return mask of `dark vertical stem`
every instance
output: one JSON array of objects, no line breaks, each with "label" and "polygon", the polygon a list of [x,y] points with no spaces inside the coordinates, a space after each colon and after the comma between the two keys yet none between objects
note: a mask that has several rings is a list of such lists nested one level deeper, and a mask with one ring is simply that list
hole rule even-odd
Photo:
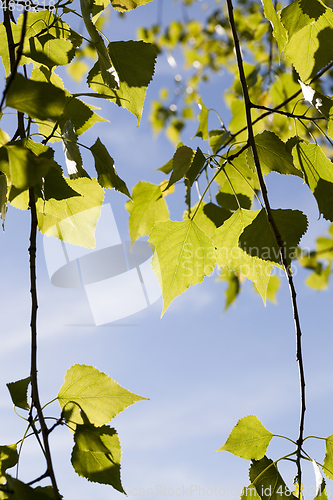
[{"label": "dark vertical stem", "polygon": [[[32,412],[34,407],[35,408],[39,422],[43,439],[44,451],[47,467],[44,476],[50,477],[54,494],[55,500],[61,500],[61,496],[58,489],[52,463],[48,437],[49,433],[44,417],[39,397],[37,375],[37,311],[38,307],[36,277],[36,254],[37,230],[38,224],[36,208],[34,188],[30,186],[29,191],[29,206],[31,213],[31,224],[29,254],[30,276],[31,308],[31,372],[30,372],[32,392],[32,402],[29,416],[29,420],[34,430],[35,428]],[[4,9],[4,24],[6,30],[9,54],[11,74],[6,87],[7,91],[17,72],[18,65],[22,54],[26,28],[28,11],[24,10],[24,15],[21,36],[18,49],[17,58],[15,55],[15,48],[10,19],[10,13],[8,9]],[[24,125],[24,113],[17,112],[18,124],[17,134],[22,140],[26,137]],[[4,91],[3,101],[5,96]]]},{"label": "dark vertical stem", "polygon": [[32,397],[32,406],[30,414],[30,420],[32,420],[32,409],[35,408],[36,410],[41,429],[43,440],[45,456],[47,467],[46,475],[50,477],[55,497],[57,500],[61,499],[57,485],[52,463],[48,437],[49,431],[46,425],[39,397],[37,374],[37,312],[38,306],[36,280],[36,252],[37,230],[38,223],[37,216],[35,198],[34,188],[29,188],[29,203],[31,214],[31,224],[29,252],[30,268],[30,287],[32,305],[31,314],[31,375]]},{"label": "dark vertical stem", "polygon": [[300,381],[300,391],[301,407],[300,414],[299,435],[297,441],[297,461],[298,473],[299,495],[301,495],[301,467],[300,463],[301,457],[301,448],[303,443],[304,421],[306,407],[305,402],[305,380],[302,353],[301,340],[302,335],[296,298],[296,293],[292,275],[288,263],[283,240],[274,220],[268,197],[266,185],[263,176],[254,137],[251,114],[251,109],[253,106],[250,100],[245,76],[241,51],[235,23],[233,13],[233,9],[232,0],[227,0],[229,19],[235,47],[237,62],[245,105],[248,135],[248,143],[251,148],[258,178],[263,197],[266,215],[272,229],[279,248],[280,257],[282,262],[289,286],[293,310],[296,336],[296,350]]}]

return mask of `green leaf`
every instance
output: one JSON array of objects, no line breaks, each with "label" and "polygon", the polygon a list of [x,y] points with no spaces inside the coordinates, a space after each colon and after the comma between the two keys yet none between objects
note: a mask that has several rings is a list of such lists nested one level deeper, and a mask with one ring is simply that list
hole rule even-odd
[{"label": "green leaf", "polygon": [[274,303],[275,304],[277,304],[276,295],[280,287],[280,280],[279,276],[273,275],[272,275],[268,283],[267,292],[267,299]]},{"label": "green leaf", "polygon": [[272,263],[262,260],[257,257],[253,257],[246,253],[243,249],[239,247],[239,238],[245,228],[250,225],[257,215],[259,211],[252,211],[239,209],[220,227],[216,231],[213,241],[217,249],[217,264],[222,267],[228,270],[242,273],[255,284],[257,290],[266,304],[266,298],[267,288],[271,271],[273,266]]},{"label": "green leaf", "polygon": [[289,39],[300,30],[306,26],[313,23],[318,20],[318,18],[326,12],[326,6],[319,0],[295,0],[281,11],[281,21],[286,30],[287,30]]},{"label": "green leaf", "polygon": [[247,487],[244,487],[243,492],[242,490],[241,500],[261,500],[261,498],[258,494],[253,484],[252,484]]},{"label": "green leaf", "polygon": [[224,450],[247,460],[253,460],[251,459],[259,460],[264,457],[268,446],[273,436],[273,434],[265,428],[256,416],[247,416],[238,421],[238,422],[231,432],[226,442],[218,451]]},{"label": "green leaf", "polygon": [[91,366],[81,365],[76,364],[69,369],[66,374],[64,383],[61,388],[57,397],[65,419],[72,424],[82,424],[86,423],[81,413],[82,410],[90,422],[96,426],[101,426],[105,424],[126,408],[138,401],[146,399],[130,392],[123,388],[108,376]]},{"label": "green leaf", "polygon": [[[237,157],[230,163],[226,164],[216,178],[216,182],[220,185],[220,190],[216,196],[216,200],[220,206],[226,209],[233,210],[237,210],[239,207],[238,202],[242,208],[250,208],[255,192],[255,190],[259,188],[259,185],[256,173],[251,170],[247,164],[246,158],[246,154],[244,153]],[[238,148],[233,151],[234,154],[238,154],[239,148]]]},{"label": "green leaf", "polygon": [[[333,32],[333,13],[330,8],[326,8],[325,12],[298,31],[291,37],[285,47],[285,54],[291,61],[298,73],[302,81],[305,82],[310,79],[333,59],[333,47],[331,43]],[[308,4],[314,3],[316,6],[320,2],[313,0]]]},{"label": "green leaf", "polygon": [[97,64],[93,67],[88,76],[88,83],[91,88],[101,94],[107,95],[109,99],[114,101],[119,106],[124,107],[136,116],[139,124],[141,118],[146,91],[148,85],[153,77],[156,58],[156,50],[153,45],[140,41],[121,41],[117,42],[111,42],[108,47],[108,53],[119,78],[119,88],[109,89],[103,81],[102,76]]},{"label": "green leaf", "polygon": [[[100,211],[104,195],[103,190],[99,185],[96,179],[91,179],[84,177],[76,179],[67,179],[66,182],[70,189],[66,188],[64,193],[57,195],[56,191],[50,192],[51,197],[45,200],[39,198],[36,204],[38,220],[38,226],[41,232],[46,235],[55,237],[75,245],[79,245],[91,248],[95,248],[95,226],[100,215]],[[73,190],[78,195],[67,198],[65,193],[73,194]]]},{"label": "green leaf", "polygon": [[150,234],[149,241],[155,247],[156,253],[156,257],[153,261],[153,267],[159,279],[163,297],[163,307],[162,316],[174,298],[181,294],[190,286],[198,283],[213,272],[216,261],[215,249],[210,238],[204,233],[194,221],[188,219],[182,222],[174,221],[157,222],[154,226]]},{"label": "green leaf", "polygon": [[296,497],[291,492],[283,480],[276,466],[270,458],[269,460],[266,456],[259,460],[254,460],[250,466],[249,473],[250,480],[255,487],[258,494],[262,500],[296,500]]},{"label": "green leaf", "polygon": [[168,184],[166,188],[167,189],[174,184],[183,178],[186,173],[190,167],[195,156],[195,152],[190,148],[186,146],[180,146],[176,151],[173,157],[172,173]]},{"label": "green leaf", "polygon": [[11,499],[13,498],[16,500],[50,500],[50,498],[56,498],[53,495],[50,497],[50,491],[48,487],[41,487],[33,488],[23,482],[8,475],[6,475],[7,483],[9,490],[14,492],[14,497],[12,494],[7,498]]},{"label": "green leaf", "polygon": [[79,135],[83,134],[85,132],[96,123],[103,121],[108,121],[95,113],[92,109],[100,109],[89,105],[85,103],[79,99],[69,95],[68,94],[66,106],[63,114],[59,122],[60,126],[63,127],[68,120],[71,120],[75,128],[76,133]]},{"label": "green leaf", "polygon": [[[167,175],[173,170],[173,156],[168,162],[161,167],[155,170],[161,171]],[[181,142],[180,141],[177,145],[177,150],[185,145]]]},{"label": "green leaf", "polygon": [[110,0],[111,2],[112,7],[116,10],[120,12],[124,12],[135,9],[136,7],[144,5],[150,2],[152,0]]},{"label": "green leaf", "polygon": [[305,180],[313,193],[316,199],[320,213],[328,220],[333,221],[333,167],[332,163],[325,155],[321,148],[316,144],[310,144],[304,141],[299,141],[294,147],[292,151],[295,165],[303,171]]},{"label": "green leaf", "polygon": [[25,113],[34,118],[45,119],[49,118],[58,119],[61,115],[66,104],[66,96],[64,91],[57,87],[49,83],[30,80],[24,77],[20,74],[17,73],[8,91],[6,101],[6,105],[24,113]]},{"label": "green leaf", "polygon": [[209,136],[208,131],[208,121],[209,111],[203,103],[201,99],[202,98],[199,98],[198,103],[199,107],[201,110],[198,117],[199,122],[199,126],[196,133],[194,137],[200,137],[204,140],[208,140]]},{"label": "green leaf", "polygon": [[284,48],[287,41],[287,35],[286,30],[281,21],[273,5],[272,0],[263,0],[264,12],[265,17],[270,21],[273,27],[273,35],[278,43],[279,51],[280,55]]},{"label": "green leaf", "polygon": [[215,204],[210,202],[211,203],[204,204],[203,209],[204,214],[213,222],[216,228],[220,227],[232,214],[231,212]]},{"label": "green leaf", "polygon": [[126,185],[124,181],[117,175],[114,164],[114,160],[109,154],[106,148],[102,143],[98,137],[94,145],[90,149],[94,157],[95,163],[95,167],[97,174],[97,178],[99,183],[102,187],[111,189],[113,188],[131,198],[130,194]]},{"label": "green leaf", "polygon": [[70,40],[52,37],[48,36],[45,43],[41,43],[41,38],[30,38],[30,48],[24,52],[25,55],[33,60],[50,68],[50,69],[55,66],[68,64],[74,56],[73,49],[73,45]]},{"label": "green leaf", "polygon": [[121,493],[125,493],[121,484],[120,473],[121,449],[119,439],[116,431],[108,426],[96,427],[90,424],[77,426],[74,435],[75,445],[72,452],[71,461],[74,469],[80,476],[97,483],[110,485]]},{"label": "green leaf", "polygon": [[229,132],[226,132],[222,130],[215,129],[210,131],[209,132],[209,143],[212,150],[213,154],[216,154],[220,147],[224,144],[229,140],[231,136]]},{"label": "green leaf", "polygon": [[28,387],[30,383],[30,375],[28,378],[22,379],[18,381],[6,384],[11,396],[14,405],[18,407],[27,410],[31,407],[29,406],[27,399],[27,393]]},{"label": "green leaf", "polygon": [[[275,239],[273,231],[267,217],[265,210],[261,209],[251,223],[244,230],[239,239],[239,246],[250,255],[258,257],[266,261],[277,264],[281,264],[281,260],[278,246]],[[271,210],[276,225],[283,240],[286,260],[290,264],[294,257],[295,251],[301,238],[307,230],[308,223],[307,218],[301,211],[285,209]]]},{"label": "green leaf", "polygon": [[[292,155],[287,150],[285,145],[275,133],[269,131],[265,131],[255,136],[255,141],[259,158],[262,171],[263,174],[267,174],[272,171],[282,174],[292,174],[302,178],[302,172],[294,167]],[[248,164],[253,171],[255,171],[255,167],[252,152],[247,149],[247,160]]]},{"label": "green leaf", "polygon": [[323,470],[325,474],[329,479],[333,479],[333,435],[330,435],[330,436],[326,438],[326,453],[324,461],[324,465]]},{"label": "green leaf", "polygon": [[320,269],[314,270],[316,271],[309,275],[305,281],[308,286],[317,290],[323,290],[328,288],[330,276],[331,274],[331,265],[329,264],[324,268],[320,264]]},{"label": "green leaf", "polygon": [[53,165],[53,161],[42,155],[37,155],[18,141],[17,143],[13,142],[8,143],[0,149],[1,168],[11,183],[18,189],[23,190],[32,187],[41,182],[42,177],[46,175],[48,171]]},{"label": "green leaf", "polygon": [[129,230],[132,243],[141,236],[148,235],[156,222],[161,221],[168,220],[169,216],[167,205],[162,195],[161,186],[152,184],[145,182],[139,182],[133,189],[132,196],[132,200],[127,202],[125,205],[130,214],[129,223]]},{"label": "green leaf", "polygon": [[[65,64],[74,57],[74,46],[73,48],[74,41],[72,35],[74,33],[70,28],[60,17],[56,17],[49,9],[44,9],[39,12],[28,12],[27,16],[25,38],[23,46],[23,55],[20,60],[19,65],[28,64],[33,61],[45,63],[51,67],[58,63],[62,64],[66,60]],[[7,42],[0,43],[0,52],[7,76],[10,72],[10,65],[6,31],[4,25],[0,25],[0,37]],[[22,13],[18,18],[16,23],[10,22],[14,42],[17,51],[21,38],[22,28],[24,17]],[[68,52],[66,58],[64,52]]]},{"label": "green leaf", "polygon": [[15,466],[18,462],[18,454],[16,448],[16,444],[12,444],[10,445],[6,445],[0,446],[0,484],[4,484],[5,480],[5,476],[4,476],[7,469]]},{"label": "green leaf", "polygon": [[236,299],[241,289],[240,282],[238,274],[233,271],[229,271],[223,268],[219,273],[219,280],[227,281],[228,286],[225,292],[226,301],[224,311],[226,311],[229,307]]},{"label": "green leaf", "polygon": [[188,183],[187,182],[188,187],[191,187],[195,181],[197,177],[201,171],[206,162],[206,159],[199,147],[198,147],[192,160],[191,164],[184,177],[187,179]]},{"label": "green leaf", "polygon": [[[191,215],[193,219],[198,226],[207,236],[212,237],[216,230],[216,226],[212,220],[205,214],[204,209],[207,205],[203,202],[198,202],[195,206],[191,208]],[[186,210],[183,215],[183,220],[188,220],[188,211]]]},{"label": "green leaf", "polygon": [[[212,203],[208,203],[200,202],[191,208],[191,214],[193,219],[200,228],[204,231],[207,236],[212,237],[215,232],[217,227],[221,226],[225,220],[231,216],[231,212],[220,207]],[[185,211],[183,217],[185,221],[188,217],[188,211]],[[199,204],[199,207],[197,211],[198,205]]]}]

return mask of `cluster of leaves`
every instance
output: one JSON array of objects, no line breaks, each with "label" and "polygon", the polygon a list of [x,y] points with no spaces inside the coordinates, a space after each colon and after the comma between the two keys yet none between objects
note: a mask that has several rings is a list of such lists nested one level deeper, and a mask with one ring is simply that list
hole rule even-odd
[{"label": "cluster of leaves", "polygon": [[[249,470],[250,485],[245,487],[241,496],[242,500],[250,498],[258,499],[279,498],[283,499],[290,498],[294,500],[299,497],[298,485],[298,481],[295,480],[296,489],[292,493],[287,486],[277,468],[277,463],[284,460],[297,460],[292,458],[297,456],[297,450],[285,456],[274,462],[265,455],[269,444],[273,437],[283,437],[274,435],[263,426],[256,416],[246,416],[240,420],[232,430],[226,442],[218,451],[227,451],[237,456],[247,460],[251,460],[251,464]],[[322,465],[308,455],[304,449],[302,451],[307,460],[312,462],[314,470],[316,486],[315,493],[315,498],[325,500],[328,498],[325,481],[320,470],[319,466],[322,468],[325,474],[329,479],[333,479],[333,455],[332,450],[333,434],[325,439],[326,449],[326,454]],[[297,443],[288,438],[284,438],[292,442],[297,448]],[[314,436],[304,438],[304,441],[311,438],[316,439]]]},{"label": "cluster of leaves", "polygon": [[[115,429],[106,424],[127,407],[140,400],[147,399],[136,395],[126,390],[105,374],[90,366],[82,365],[74,365],[67,371],[64,382],[57,396],[61,411],[60,419],[54,419],[55,423],[49,432],[53,431],[58,425],[66,425],[73,434],[74,444],[71,459],[74,470],[81,476],[91,481],[111,485],[117,490],[124,493],[120,477],[121,446]],[[38,424],[36,420],[31,421],[27,418],[28,425],[23,439],[13,445],[0,446],[0,498],[4,500],[14,498],[26,498],[40,500],[48,498],[50,487],[40,487],[34,488],[10,476],[6,471],[18,464],[23,445],[28,438],[39,434]],[[30,412],[31,408],[27,399],[27,393],[30,382],[30,377],[16,382],[7,384],[15,408]]]},{"label": "cluster of leaves", "polygon": [[[199,124],[194,138],[202,139],[204,146],[195,150],[179,142],[173,158],[159,170],[170,176],[167,188],[161,191],[158,185],[139,184],[133,189],[133,199],[126,204],[130,214],[130,230],[132,239],[148,234],[156,250],[154,268],[159,277],[164,299],[163,313],[172,300],[189,286],[211,274],[216,264],[220,269],[220,279],[227,280],[226,307],[230,305],[239,293],[244,276],[250,279],[265,302],[267,298],[274,300],[280,279],[270,271],[281,264],[278,248],[264,210],[250,210],[262,206],[257,174],[247,134],[246,111],[233,51],[233,38],[224,8],[220,3],[217,9],[209,14],[205,22],[190,20],[172,22],[162,34],[157,26],[139,30],[139,37],[154,43],[160,51],[165,50],[169,58],[181,48],[186,67],[194,68],[180,92],[177,84],[175,100],[168,107],[163,100],[153,103],[151,122],[155,131],[165,128],[170,138],[177,142],[188,117],[192,118],[195,104],[200,106]],[[245,57],[244,68],[251,104],[252,121],[262,173],[266,176],[272,173],[296,176],[307,184],[316,199],[319,215],[332,222],[333,175],[330,148],[333,139],[332,118],[333,100],[323,91],[330,86],[332,54],[327,50],[328,40],[332,40],[332,10],[319,0],[297,1],[277,12],[271,0],[265,0],[262,7],[257,3],[245,2],[234,9],[235,22]],[[330,238],[319,238],[316,249],[309,254],[298,247],[299,241],[307,229],[307,216],[295,210],[275,210],[274,217],[283,239],[289,266],[297,257],[301,265],[314,271],[307,280],[308,285],[318,289],[326,288],[330,274],[331,249]],[[210,128],[211,115],[219,112],[206,107],[201,96],[202,85],[212,74],[227,69],[232,73],[235,82],[223,95],[232,115],[228,127],[222,115],[219,128]],[[186,208],[183,222],[168,222],[164,194],[176,183],[184,183]],[[199,204],[191,204],[191,190],[196,189],[199,195]],[[174,127],[179,133],[170,132]]]},{"label": "cluster of leaves", "polygon": [[[34,212],[36,212],[38,229],[47,236],[57,237],[67,242],[92,248],[95,244],[94,234],[104,195],[104,190],[114,188],[130,198],[130,193],[125,183],[117,174],[113,159],[99,137],[91,147],[83,144],[78,139],[94,124],[104,120],[94,111],[95,107],[83,101],[81,97],[104,99],[128,110],[140,121],[147,87],[153,77],[156,57],[155,46],[142,41],[110,41],[107,46],[96,24],[99,16],[109,3],[117,12],[126,12],[145,4],[151,0],[111,0],[111,2],[81,0],[81,16],[90,38],[88,44],[96,61],[87,76],[87,93],[75,94],[66,89],[61,78],[56,72],[57,67],[79,62],[81,55],[80,49],[84,36],[74,31],[63,19],[65,15],[80,14],[60,2],[50,2],[50,6],[39,12],[27,2],[23,13],[15,20],[15,9],[4,4],[4,20],[0,27],[0,54],[7,77],[1,101],[0,160],[0,212],[4,224],[8,204],[23,210],[31,208],[32,217],[30,255],[32,306],[33,316],[37,309],[33,293],[36,286],[34,274],[33,253]],[[37,385],[37,368],[32,361],[30,378],[7,384],[15,407],[27,411],[27,431],[18,443],[0,446],[0,499],[32,499],[61,498],[51,471],[51,458],[47,442],[48,435],[61,425],[65,425],[73,432],[74,444],[71,460],[76,472],[90,481],[111,485],[120,492],[124,492],[120,478],[121,451],[117,432],[107,424],[115,416],[134,402],[144,399],[124,389],[110,378],[93,367],[76,365],[70,368],[57,397],[62,412],[51,427],[46,427],[43,414],[44,410],[39,401]],[[36,437],[46,458],[47,466],[46,473],[26,484],[8,474],[7,470],[17,465],[25,440],[31,436]],[[92,177],[84,168],[81,153],[82,146],[91,152],[93,158],[96,178]],[[67,173],[56,160],[56,149],[49,145],[57,142],[62,143]],[[32,485],[49,476],[53,486],[41,487]],[[7,132],[12,126],[13,110],[17,117],[17,130],[10,136]],[[35,326],[32,319],[32,346],[35,342]],[[31,383],[31,404],[27,400],[27,391]]]}]

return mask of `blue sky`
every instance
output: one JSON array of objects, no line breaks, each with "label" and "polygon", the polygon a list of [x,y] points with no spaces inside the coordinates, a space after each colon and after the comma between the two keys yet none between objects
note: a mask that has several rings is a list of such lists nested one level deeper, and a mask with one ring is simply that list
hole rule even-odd
[{"label": "blue sky", "polygon": [[[277,296],[278,306],[269,302],[265,308],[250,282],[246,282],[236,304],[223,314],[225,284],[216,281],[216,273],[175,300],[161,320],[162,300],[134,315],[110,324],[93,326],[94,319],[84,289],[57,288],[50,283],[43,252],[43,237],[38,235],[39,352],[39,378],[41,397],[44,403],[56,397],[67,369],[75,363],[92,365],[109,375],[126,389],[150,399],[135,404],[116,417],[112,423],[118,431],[123,451],[122,464],[122,483],[130,498],[203,498],[239,498],[239,490],[248,485],[247,462],[226,452],[215,453],[224,443],[233,426],[245,415],[255,414],[271,432],[296,439],[298,434],[299,408],[298,368],[295,359],[295,336],[288,289],[284,280]],[[30,369],[29,340],[30,311],[28,261],[29,214],[10,208],[7,215],[5,232],[1,234],[2,288],[1,312],[0,391],[1,418],[0,443],[7,444],[19,440],[26,424],[14,414],[5,383],[27,377]],[[148,120],[149,101],[157,96],[160,87],[170,84],[176,72],[181,72],[181,64],[174,70],[169,65],[164,55],[158,61],[155,79],[149,88],[141,125],[137,128],[136,119],[126,111],[107,102],[99,113],[111,122],[97,124],[81,140],[91,146],[98,134],[115,160],[118,173],[131,188],[140,180],[156,183],[163,179],[163,174],[153,171],[172,157],[175,148],[162,136],[153,139]],[[307,389],[306,435],[328,436],[333,433],[332,416],[331,351],[333,345],[329,315],[332,301],[331,289],[320,294],[304,286],[305,272],[298,268],[295,277],[301,317]],[[90,483],[76,475],[69,462],[73,439],[68,430],[59,428],[50,436],[54,460],[61,492],[66,500],[120,499],[122,495],[109,487]],[[317,207],[310,192],[300,179],[269,174],[267,181],[272,207],[299,208],[309,216],[310,230],[301,243],[312,248],[314,238],[325,231],[327,223],[318,219]],[[156,22],[158,0],[138,9],[121,21],[114,14],[106,30],[107,37],[114,40],[135,38],[135,26]],[[20,468],[20,478],[27,481],[44,471],[43,460],[35,443],[26,442]],[[104,201],[111,204],[122,241],[128,240],[128,212],[124,209],[125,197],[115,192],[107,192]],[[230,83],[226,75],[214,77],[211,86],[203,89],[203,100],[210,106],[215,105],[222,115],[228,117],[221,99],[222,92]],[[274,438],[267,455],[274,459],[293,450],[289,443],[279,438]],[[183,211],[183,190],[178,186],[170,218],[181,220]],[[185,132],[183,141],[194,149],[201,141],[191,139],[198,125],[194,122]],[[179,5],[170,1],[164,9],[165,21],[180,15]],[[324,442],[309,444],[308,450],[321,462],[324,456]],[[282,464],[281,469],[290,488],[296,472],[292,465]],[[309,490],[315,485],[313,469],[305,467],[307,474],[304,481]],[[79,91],[73,82],[61,72],[69,89]],[[49,413],[59,415],[59,409],[54,402]],[[56,159],[64,165],[61,148]],[[201,15],[202,1],[194,11]],[[213,0],[204,2],[210,7],[216,5]]]}]

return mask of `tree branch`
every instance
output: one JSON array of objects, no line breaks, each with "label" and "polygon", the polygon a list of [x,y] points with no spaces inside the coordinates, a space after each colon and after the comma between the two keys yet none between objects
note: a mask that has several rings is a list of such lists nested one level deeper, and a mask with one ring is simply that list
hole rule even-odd
[{"label": "tree branch", "polygon": [[[54,494],[55,500],[61,500],[61,496],[58,489],[54,472],[52,462],[48,438],[49,431],[46,425],[39,397],[37,375],[37,308],[38,310],[36,279],[36,252],[37,230],[38,222],[36,208],[34,188],[30,186],[29,191],[29,207],[31,211],[31,224],[29,254],[30,273],[31,311],[31,372],[32,402],[29,414],[29,422],[34,425],[32,413],[34,407],[36,410],[41,429],[43,440],[45,457],[47,465],[47,469],[44,475],[50,477]],[[6,86],[0,108],[4,101],[8,89],[16,74],[18,65],[22,55],[25,35],[28,11],[25,9],[19,46],[16,58],[15,57],[15,48],[10,19],[9,9],[4,9],[4,21],[7,37],[11,74]],[[23,139],[25,138],[24,119],[24,114],[18,111],[18,135]]]},{"label": "tree branch", "polygon": [[299,491],[301,496],[301,467],[300,463],[301,457],[301,450],[303,442],[304,420],[306,407],[305,402],[305,379],[302,355],[301,338],[302,333],[300,323],[295,289],[292,275],[287,261],[284,242],[274,220],[268,197],[266,185],[263,177],[258,154],[254,137],[251,113],[252,104],[250,100],[247,86],[242,57],[238,36],[234,19],[232,0],[227,0],[229,20],[232,32],[235,48],[240,80],[244,99],[246,114],[248,137],[248,142],[251,148],[262,194],[267,218],[273,231],[279,250],[281,260],[288,281],[293,309],[296,335],[296,353],[299,370],[301,409],[300,415],[299,434],[297,441],[297,462]]}]

